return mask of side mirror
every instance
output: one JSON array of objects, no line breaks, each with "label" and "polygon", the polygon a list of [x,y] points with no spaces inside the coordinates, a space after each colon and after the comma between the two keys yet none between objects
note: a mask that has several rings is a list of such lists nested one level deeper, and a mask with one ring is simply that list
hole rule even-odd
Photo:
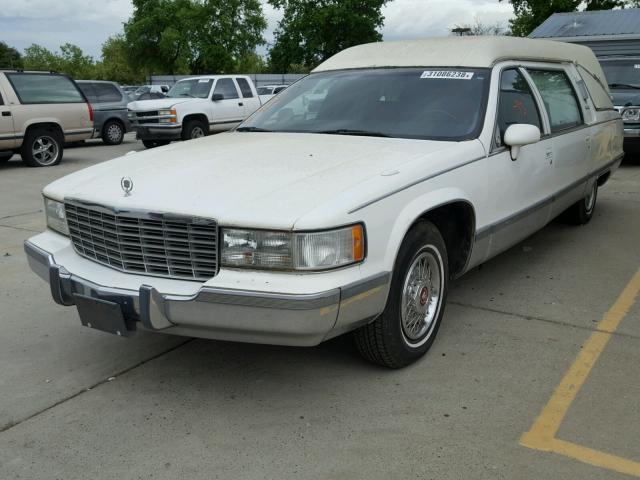
[{"label": "side mirror", "polygon": [[212,97],[212,101],[216,102],[219,101],[224,100],[224,95],[220,93],[213,93]]},{"label": "side mirror", "polygon": [[540,140],[541,134],[539,128],[536,126],[528,124],[512,124],[507,129],[504,135],[503,142],[511,148],[511,158],[515,161],[518,157],[521,147],[527,145],[536,143]]}]

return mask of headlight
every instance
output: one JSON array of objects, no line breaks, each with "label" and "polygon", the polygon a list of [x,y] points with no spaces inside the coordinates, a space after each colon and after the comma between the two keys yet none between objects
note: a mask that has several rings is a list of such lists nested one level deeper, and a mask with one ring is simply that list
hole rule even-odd
[{"label": "headlight", "polygon": [[69,235],[68,225],[67,224],[64,204],[50,199],[44,196],[46,221],[48,227],[64,235]]},{"label": "headlight", "polygon": [[628,108],[625,108],[622,112],[622,117],[623,121],[628,122],[640,122],[640,107],[632,107]]},{"label": "headlight", "polygon": [[163,110],[159,110],[158,113],[159,116],[166,116],[170,118],[162,118],[158,119],[159,124],[160,123],[177,123],[177,119],[176,110],[174,109],[167,109]]},{"label": "headlight", "polygon": [[223,242],[221,262],[223,266],[268,269],[314,271],[325,270],[357,263],[364,259],[365,247],[364,230],[361,224],[333,230],[314,232],[284,232],[259,230],[223,229]]}]

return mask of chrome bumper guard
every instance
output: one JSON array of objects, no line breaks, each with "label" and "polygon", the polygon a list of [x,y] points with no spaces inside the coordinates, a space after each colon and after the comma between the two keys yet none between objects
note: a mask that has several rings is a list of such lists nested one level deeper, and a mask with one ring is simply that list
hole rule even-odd
[{"label": "chrome bumper guard", "polygon": [[640,126],[639,126],[635,128],[624,128],[624,137],[627,138],[636,138],[640,139]]},{"label": "chrome bumper guard", "polygon": [[[76,305],[76,295],[82,296],[119,304],[128,326],[132,328],[125,336],[134,333],[138,322],[146,329],[182,335],[257,343],[306,346],[315,345],[326,339],[347,329],[347,325],[337,325],[341,301],[348,305],[373,294],[385,293],[390,277],[388,272],[358,284],[314,294],[286,294],[202,287],[194,296],[183,296],[162,294],[152,286],[142,285],[138,291],[102,286],[74,275],[56,263],[53,256],[26,240],[24,247],[30,267],[36,274],[49,283],[52,297],[56,303],[66,306]],[[371,312],[359,312],[346,310],[349,324],[361,323],[371,319]]]}]

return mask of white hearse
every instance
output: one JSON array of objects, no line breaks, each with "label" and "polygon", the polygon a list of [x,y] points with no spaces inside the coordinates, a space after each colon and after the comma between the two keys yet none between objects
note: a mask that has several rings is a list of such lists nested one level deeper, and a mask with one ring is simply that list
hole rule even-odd
[{"label": "white hearse", "polygon": [[287,345],[310,346],[353,330],[358,348],[367,359],[389,367],[402,367],[422,356],[434,341],[443,313],[450,281],[527,237],[562,213],[573,223],[586,224],[593,215],[598,189],[618,166],[622,156],[623,127],[620,116],[613,108],[601,68],[588,47],[530,39],[469,37],[381,43],[357,46],[339,53],[273,99],[233,132],[129,155],[76,172],[43,189],[48,230],[27,240],[25,247],[32,269],[48,282],[56,303],[77,306],[82,324],[126,337],[141,329],[196,337]]},{"label": "white hearse", "polygon": [[168,92],[164,98],[134,101],[128,104],[128,115],[137,136],[147,149],[168,144],[173,140],[188,140],[202,137],[209,134],[229,130],[235,127],[260,107],[262,103],[251,78],[247,76],[235,75],[215,75],[194,77],[178,81]]}]

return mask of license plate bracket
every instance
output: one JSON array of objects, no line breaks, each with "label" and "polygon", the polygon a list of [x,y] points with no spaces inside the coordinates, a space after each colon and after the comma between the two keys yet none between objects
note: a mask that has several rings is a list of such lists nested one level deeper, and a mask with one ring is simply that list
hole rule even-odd
[{"label": "license plate bracket", "polygon": [[135,333],[127,328],[127,323],[124,317],[121,305],[117,303],[83,295],[78,294],[74,294],[75,301],[82,325],[94,329],[120,336],[129,337]]}]

